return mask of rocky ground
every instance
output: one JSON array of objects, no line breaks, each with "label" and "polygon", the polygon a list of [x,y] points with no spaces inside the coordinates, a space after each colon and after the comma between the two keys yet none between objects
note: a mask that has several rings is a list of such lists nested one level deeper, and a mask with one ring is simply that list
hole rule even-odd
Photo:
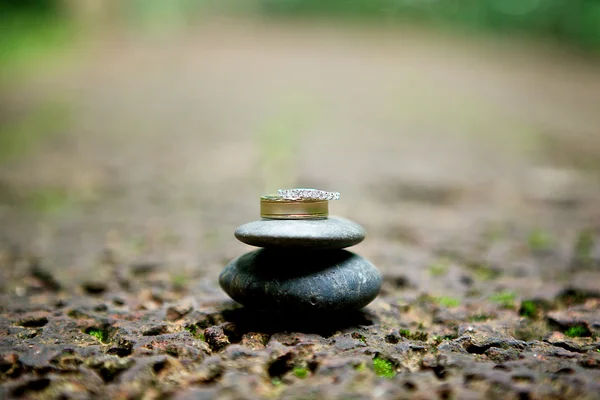
[{"label": "rocky ground", "polygon": [[[4,82],[2,97],[3,132],[19,133],[2,141],[0,179],[0,398],[355,398],[532,398],[600,398],[600,163],[600,70],[597,63],[555,50],[484,39],[457,38],[413,31],[216,21],[180,35],[169,31],[151,36],[117,33],[85,42],[76,55],[23,81]],[[371,260],[385,276],[381,295],[361,313],[325,318],[248,311],[232,303],[217,286],[218,273],[228,261],[251,249],[233,238],[234,227],[257,218],[259,196],[283,186],[307,186],[341,191],[342,200],[332,205],[332,212],[357,221],[367,229],[367,240],[352,249]]]}]

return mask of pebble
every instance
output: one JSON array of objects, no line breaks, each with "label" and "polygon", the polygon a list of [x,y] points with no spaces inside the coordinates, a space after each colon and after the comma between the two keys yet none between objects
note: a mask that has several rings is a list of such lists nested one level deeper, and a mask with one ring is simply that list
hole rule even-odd
[{"label": "pebble", "polygon": [[368,304],[378,295],[382,280],[380,273],[369,261],[353,253],[343,250],[328,251],[321,253],[271,249],[260,249],[243,255],[229,263],[220,275],[219,281],[222,288],[229,296],[246,307],[262,309],[280,309],[289,312],[332,312],[342,310],[360,309]]},{"label": "pebble", "polygon": [[241,226],[235,231],[235,237],[242,242],[250,245],[259,247],[282,248],[311,249],[315,250],[340,249],[358,244],[365,238],[365,230],[358,223],[339,217],[330,217],[322,220],[271,220],[265,219],[248,223]]}]

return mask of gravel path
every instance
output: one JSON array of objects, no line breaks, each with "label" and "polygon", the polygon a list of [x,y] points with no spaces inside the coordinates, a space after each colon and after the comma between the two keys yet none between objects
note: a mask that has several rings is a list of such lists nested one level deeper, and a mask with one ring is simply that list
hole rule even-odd
[{"label": "gravel path", "polygon": [[[191,32],[153,37],[118,34],[90,41],[71,63],[4,87],[5,125],[21,127],[25,139],[0,167],[0,397],[53,398],[344,398],[600,398],[600,162],[600,67],[578,56],[483,39],[450,39],[419,32],[222,21],[208,22]],[[233,238],[234,228],[257,218],[259,196],[283,186],[318,187],[343,193],[330,211],[361,223],[367,229],[367,240],[352,249],[371,260],[385,276],[381,296],[362,312],[325,321],[251,312],[236,307],[217,286],[217,275],[228,261],[251,249]]]}]

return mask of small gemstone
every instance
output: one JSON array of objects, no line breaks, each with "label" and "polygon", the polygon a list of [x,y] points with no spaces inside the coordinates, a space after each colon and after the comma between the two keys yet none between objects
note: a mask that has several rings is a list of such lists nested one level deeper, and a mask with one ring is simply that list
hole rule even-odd
[{"label": "small gemstone", "polygon": [[304,199],[313,200],[337,200],[340,198],[340,194],[337,192],[330,192],[314,189],[300,188],[302,189],[279,189],[278,192],[279,196],[285,199],[290,200],[300,200]]}]

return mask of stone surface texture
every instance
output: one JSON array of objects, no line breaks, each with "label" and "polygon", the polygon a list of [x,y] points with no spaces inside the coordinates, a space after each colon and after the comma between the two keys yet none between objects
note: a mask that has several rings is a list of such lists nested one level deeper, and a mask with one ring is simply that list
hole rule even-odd
[{"label": "stone surface texture", "polygon": [[[578,56],[506,41],[498,42],[409,30],[344,28],[333,24],[313,25],[219,20],[216,24],[206,18],[190,32],[152,31],[150,38],[113,29],[84,53],[69,54],[59,63],[41,63],[40,73],[29,79],[1,80],[0,143],[25,136],[29,146],[10,146],[22,152],[5,159],[7,145],[0,150],[0,399],[356,399],[598,399],[600,376],[600,136],[600,67]],[[282,183],[340,190],[343,199],[331,204],[331,211],[362,222],[369,238],[352,250],[374,263],[383,275],[381,294],[361,312],[322,318],[241,310],[219,287],[218,276],[228,262],[251,249],[231,236],[237,225],[258,218],[258,196]],[[56,129],[30,132],[41,124],[39,115]]]},{"label": "stone surface texture", "polygon": [[259,247],[273,247],[297,249],[301,248],[321,250],[328,249],[340,249],[359,244],[365,237],[365,231],[359,224],[344,218],[332,216],[326,219],[314,220],[274,220],[264,219],[245,224],[237,228],[235,232],[235,237],[244,243]]},{"label": "stone surface texture", "polygon": [[317,252],[312,252],[260,249],[243,255],[229,263],[220,276],[219,282],[224,291],[239,303],[249,307],[264,309],[277,309],[288,312],[333,312],[342,310],[359,309],[370,303],[377,295],[381,287],[381,275],[371,263],[356,254],[344,250]]}]

